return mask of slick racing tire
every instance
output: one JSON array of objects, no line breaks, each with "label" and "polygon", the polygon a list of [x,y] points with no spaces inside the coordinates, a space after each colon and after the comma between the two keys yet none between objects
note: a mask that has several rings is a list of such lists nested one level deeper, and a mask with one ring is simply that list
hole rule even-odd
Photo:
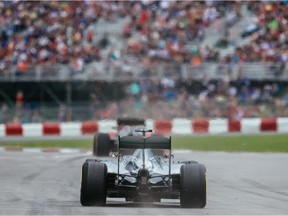
[{"label": "slick racing tire", "polygon": [[204,208],[206,205],[206,173],[206,169],[204,165],[195,163],[190,163],[192,164],[183,164],[180,170],[180,203],[181,207],[186,208]]},{"label": "slick racing tire", "polygon": [[98,133],[94,135],[93,144],[93,152],[95,156],[109,156],[111,149],[111,143],[109,135],[104,133]]},{"label": "slick racing tire", "polygon": [[82,169],[82,176],[80,201],[83,207],[84,206],[102,206],[106,204],[106,190],[107,172],[107,168],[106,164],[98,162],[87,161],[83,164]]}]

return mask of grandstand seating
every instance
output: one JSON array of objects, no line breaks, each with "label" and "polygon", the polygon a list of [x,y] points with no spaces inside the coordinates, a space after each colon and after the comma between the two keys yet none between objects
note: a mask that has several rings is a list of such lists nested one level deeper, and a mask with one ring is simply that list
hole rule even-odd
[{"label": "grandstand seating", "polygon": [[[263,116],[271,117],[287,115],[287,92],[288,70],[287,66],[288,8],[286,1],[257,2],[219,1],[91,1],[64,2],[60,1],[42,2],[7,1],[0,3],[0,81],[13,85],[13,94],[18,91],[18,86],[13,82],[90,82],[95,81],[100,88],[103,82],[110,82],[111,86],[123,81],[127,87],[120,84],[113,97],[110,93],[106,107],[95,107],[91,105],[85,109],[92,110],[86,119],[73,117],[77,120],[90,120],[88,118],[101,118],[102,109],[113,107],[116,93],[120,96],[117,100],[117,108],[111,109],[111,118],[130,113],[129,106],[135,107],[133,114],[145,117],[161,116],[166,119],[178,117],[225,117],[235,119],[244,117]],[[24,92],[24,107],[11,110],[7,109],[7,104],[12,108],[11,97],[5,85],[0,85],[0,122],[48,121],[38,105],[39,110],[25,108],[30,106],[35,98],[29,98],[30,92]],[[139,85],[139,94],[133,94],[129,88],[130,83]],[[214,46],[216,42],[223,40],[228,47],[218,48]],[[80,103],[81,97],[74,94],[74,99]],[[235,106],[234,114],[226,114]],[[161,106],[167,107],[167,110],[158,111]],[[246,29],[250,19],[253,26]],[[92,90],[91,94],[104,92]],[[53,110],[62,110],[58,106]],[[100,95],[102,101],[107,99]],[[62,103],[67,103],[63,98]],[[56,118],[50,121],[60,120]]]}]

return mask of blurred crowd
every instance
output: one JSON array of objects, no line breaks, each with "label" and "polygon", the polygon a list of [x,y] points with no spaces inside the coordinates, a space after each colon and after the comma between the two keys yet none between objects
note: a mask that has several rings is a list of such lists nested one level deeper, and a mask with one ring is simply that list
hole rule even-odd
[{"label": "blurred crowd", "polygon": [[251,20],[251,24],[248,29],[249,35],[251,39],[250,43],[241,47],[237,47],[235,51],[234,55],[229,57],[229,61],[237,62],[241,61],[250,62],[276,62],[280,64],[284,67],[287,62],[288,58],[288,51],[287,47],[288,39],[288,2],[282,1],[271,1],[265,2],[257,1],[253,1],[247,3],[248,10],[255,14],[255,19]]},{"label": "blurred crowd", "polygon": [[[242,47],[235,47],[234,53],[222,57],[215,47],[200,46],[205,39],[207,28],[211,27],[215,28],[215,34],[224,30],[218,25],[223,17],[226,21],[226,31],[229,37],[229,29],[244,16],[241,11],[243,1],[148,1],[137,1],[40,1],[36,2],[24,1],[0,1],[0,74],[15,65],[18,73],[27,72],[30,66],[39,65],[65,64],[75,72],[80,72],[84,70],[85,65],[94,61],[105,61],[109,62],[122,61],[126,64],[124,57],[131,56],[148,69],[154,64],[161,62],[173,62],[190,64],[197,67],[203,62],[216,62],[237,64],[243,62],[278,62],[283,70],[286,66],[288,59],[287,41],[288,37],[288,6],[287,1],[249,1],[244,3],[255,18],[243,36],[250,38],[250,42]],[[139,116],[155,118],[193,117],[226,117],[232,119],[239,119],[243,117],[266,116],[287,116],[288,93],[284,86],[278,83],[261,84],[257,85],[248,80],[232,81],[219,80],[214,82],[203,79],[202,83],[191,78],[186,80],[163,77],[158,80],[142,80],[138,82],[133,82],[127,87],[125,99],[109,104],[102,110],[91,104],[92,118],[105,118],[134,113]],[[128,20],[121,31],[119,42],[124,43],[124,48],[119,51],[109,41],[109,35],[101,39],[95,30],[95,25],[101,20],[111,23],[121,19]],[[4,102],[0,107],[0,122],[14,121],[27,122],[39,122],[45,120],[38,108],[28,108],[24,106],[14,112],[15,119],[8,118],[9,108]],[[65,120],[65,106],[58,109],[59,122]],[[104,50],[108,50],[107,56],[103,56]]]},{"label": "blurred crowd", "polygon": [[[17,65],[18,71],[23,72],[27,71],[30,65],[49,64],[53,64],[57,63],[64,64],[68,64],[76,71],[80,71],[85,63],[99,60],[100,56],[100,51],[104,43],[95,43],[96,39],[93,29],[93,25],[98,19],[103,18],[108,20],[117,18],[123,15],[125,11],[121,2],[115,4],[111,2],[79,1],[40,1],[36,2],[22,1],[5,1],[0,3],[0,24],[1,36],[0,65],[0,70],[13,65]],[[113,7],[118,5],[120,7]]]},{"label": "blurred crowd", "polygon": [[[100,19],[112,22],[121,18],[128,17],[130,21],[123,29],[123,38],[127,38],[127,53],[144,56],[164,58],[171,57],[180,61],[190,62],[194,54],[199,60],[198,51],[194,50],[192,54],[185,49],[185,43],[195,40],[201,41],[205,35],[205,28],[226,12],[235,8],[240,3],[220,2],[210,3],[202,1],[198,2],[142,1],[80,1],[74,2],[50,1],[38,2],[16,1],[0,2],[1,49],[0,54],[0,71],[12,65],[16,65],[19,72],[26,72],[31,65],[59,63],[70,65],[75,71],[81,71],[84,64],[101,59],[101,51],[110,42],[104,39],[100,41],[93,29],[95,24]],[[210,50],[204,50],[211,59],[217,60],[217,54]],[[133,36],[136,31],[141,35],[141,42],[133,41]]]},{"label": "blurred crowd", "polygon": [[[26,71],[31,65],[40,64],[49,64],[53,63],[68,64],[76,71],[80,71],[86,63],[99,60],[104,60],[101,51],[109,46],[108,38],[99,39],[94,25],[101,19],[111,23],[122,18],[127,18],[128,22],[124,27],[121,41],[125,44],[125,49],[120,51],[122,55],[131,55],[138,57],[142,61],[157,60],[170,60],[197,65],[204,61],[221,61],[219,52],[212,47],[201,46],[201,42],[206,37],[205,29],[212,25],[215,30],[215,35],[224,29],[219,29],[219,19],[225,18],[228,29],[241,18],[241,7],[244,3],[240,1],[146,1],[78,1],[74,2],[58,1],[31,2],[23,1],[6,1],[0,3],[0,29],[1,33],[0,66],[0,71],[11,65],[17,65],[19,71]],[[235,47],[235,53],[224,58],[227,62],[252,61],[272,61],[287,62],[287,23],[288,17],[287,3],[280,1],[252,1],[246,3],[249,11],[256,15],[256,20],[251,20],[251,24],[255,25],[259,31],[251,33],[252,42],[242,47]],[[108,58],[119,58],[112,48]],[[198,45],[189,46],[192,42]]]},{"label": "blurred crowd", "polygon": [[[219,19],[225,17],[230,17],[230,24],[241,17],[240,11],[242,2],[196,1],[191,2],[187,1],[173,2],[169,1],[155,2],[148,1],[144,4],[138,3],[132,8],[130,21],[125,27],[123,31],[123,36],[127,38],[127,44],[125,54],[136,56],[141,59],[146,57],[151,61],[175,61],[181,63],[190,63],[194,65],[199,65],[203,61],[218,61],[220,57],[218,52],[207,46],[203,47],[199,46],[206,36],[205,30],[212,25],[215,30],[215,34],[219,34],[222,29],[219,28]],[[199,45],[191,47],[191,43]]]}]

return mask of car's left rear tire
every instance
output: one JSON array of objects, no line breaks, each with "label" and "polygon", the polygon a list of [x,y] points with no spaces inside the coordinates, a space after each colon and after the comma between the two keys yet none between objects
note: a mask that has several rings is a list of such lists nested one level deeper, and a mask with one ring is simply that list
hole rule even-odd
[{"label": "car's left rear tire", "polygon": [[86,162],[83,164],[82,169],[82,176],[80,201],[83,206],[102,206],[106,204],[106,192],[107,170],[107,165],[103,163],[90,161]]},{"label": "car's left rear tire", "polygon": [[112,149],[112,145],[110,139],[109,134],[103,133],[97,133],[94,135],[93,142],[93,154],[96,156],[109,156],[110,153]]},{"label": "car's left rear tire", "polygon": [[180,203],[181,207],[186,208],[204,208],[206,205],[206,195],[207,197],[206,190],[206,169],[204,165],[195,163],[192,163],[188,164],[183,164],[180,170]]}]

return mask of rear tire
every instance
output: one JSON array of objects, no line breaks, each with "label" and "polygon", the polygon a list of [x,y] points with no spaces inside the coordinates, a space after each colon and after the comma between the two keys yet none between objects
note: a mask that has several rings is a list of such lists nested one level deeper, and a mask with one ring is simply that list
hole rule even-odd
[{"label": "rear tire", "polygon": [[98,133],[94,135],[93,144],[93,152],[95,156],[109,156],[111,149],[111,143],[109,135],[104,133]]},{"label": "rear tire", "polygon": [[106,204],[106,190],[107,172],[107,168],[106,164],[102,163],[89,161],[90,162],[85,162],[82,167],[82,176],[80,201],[83,206],[102,206]]},{"label": "rear tire", "polygon": [[181,207],[186,208],[204,208],[206,205],[206,173],[206,169],[204,165],[195,163],[192,163],[188,164],[183,164],[180,170],[180,203]]}]

